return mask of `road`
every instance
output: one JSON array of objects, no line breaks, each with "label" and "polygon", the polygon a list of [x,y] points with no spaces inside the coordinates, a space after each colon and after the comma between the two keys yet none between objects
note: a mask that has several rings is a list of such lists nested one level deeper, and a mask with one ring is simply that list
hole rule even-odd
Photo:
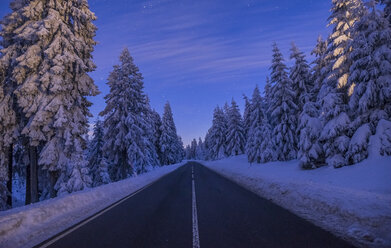
[{"label": "road", "polygon": [[262,198],[195,162],[189,162],[116,206],[72,231],[62,234],[36,247],[65,248],[89,247],[100,248],[115,247],[119,248],[140,247],[186,247],[201,248],[272,247],[334,247],[354,247],[329,233],[280,207]]}]

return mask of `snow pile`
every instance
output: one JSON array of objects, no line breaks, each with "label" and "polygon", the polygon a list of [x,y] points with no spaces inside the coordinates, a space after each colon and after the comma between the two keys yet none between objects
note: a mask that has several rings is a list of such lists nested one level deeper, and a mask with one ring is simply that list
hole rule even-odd
[{"label": "snow pile", "polygon": [[12,209],[8,211],[0,212],[0,247],[31,247],[49,238],[95,213],[136,191],[176,169],[185,163],[185,162],[174,165],[160,167],[150,172],[141,175],[117,182],[86,190],[77,192],[23,207]]},{"label": "snow pile", "polygon": [[299,161],[295,160],[284,162],[272,162],[265,164],[249,164],[245,155],[217,161],[205,162],[207,167],[233,180],[263,197],[324,228],[360,247],[391,247],[391,157],[373,157],[353,166],[336,169],[329,166],[313,170],[300,170]]}]

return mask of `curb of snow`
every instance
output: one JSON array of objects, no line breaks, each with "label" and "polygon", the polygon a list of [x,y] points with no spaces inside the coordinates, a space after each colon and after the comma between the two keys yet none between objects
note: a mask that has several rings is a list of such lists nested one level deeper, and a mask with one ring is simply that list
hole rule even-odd
[{"label": "curb of snow", "polygon": [[[265,198],[324,229],[331,232],[358,247],[367,247],[380,248],[391,247],[391,195],[387,194],[381,194],[333,186],[310,182],[279,181],[278,178],[271,178],[266,175],[261,177],[255,173],[251,173],[245,166],[240,172],[229,166],[225,166],[223,161],[207,162],[203,161],[202,163],[215,172],[237,183],[264,198]],[[255,165],[249,168],[259,166],[271,166],[269,165]],[[288,164],[284,166],[292,166],[292,164]]]},{"label": "curb of snow", "polygon": [[0,247],[32,247],[42,242],[63,231],[97,212],[153,182],[154,182],[188,162],[184,161],[178,164],[160,167],[141,175],[94,188],[65,195],[26,206],[5,211],[0,213]]}]

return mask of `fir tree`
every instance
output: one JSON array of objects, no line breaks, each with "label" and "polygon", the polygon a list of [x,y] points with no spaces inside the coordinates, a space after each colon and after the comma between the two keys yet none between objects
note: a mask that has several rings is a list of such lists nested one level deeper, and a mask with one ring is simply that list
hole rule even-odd
[{"label": "fir tree", "polygon": [[204,144],[201,138],[200,137],[196,148],[196,159],[201,160],[205,160],[205,149]]},{"label": "fir tree", "polygon": [[352,61],[349,58],[351,51],[349,44],[352,40],[354,36],[353,25],[359,18],[363,11],[361,2],[358,0],[333,0],[332,13],[329,19],[333,29],[332,33],[329,37],[327,55],[329,63],[328,69],[328,75],[323,84],[319,94],[319,101],[322,107],[321,112],[321,117],[324,127],[320,136],[320,140],[322,143],[325,154],[327,164],[337,168],[346,165],[344,155],[348,148],[349,143],[348,130],[350,123],[350,119],[347,114],[348,108],[347,104],[348,92],[353,88],[348,84],[349,70]]},{"label": "fir tree", "polygon": [[222,158],[225,156],[225,150],[227,135],[226,137],[227,129],[226,118],[224,113],[222,109],[218,107],[216,107],[214,111],[213,117],[213,121],[212,126],[208,132],[206,139],[208,150],[208,155],[210,159],[214,160]]},{"label": "fir tree", "polygon": [[92,181],[94,187],[109,183],[110,179],[108,172],[108,163],[105,158],[103,149],[104,143],[104,130],[102,121],[97,120],[94,127],[94,132],[93,137],[90,143],[90,148],[88,156],[89,165],[88,165]]},{"label": "fir tree", "polygon": [[107,105],[101,115],[105,116],[104,124],[105,128],[105,138],[106,142],[104,148],[109,158],[113,163],[115,167],[111,171],[115,174],[111,176],[115,180],[123,179],[134,173],[141,173],[146,172],[149,166],[154,166],[159,164],[157,155],[153,141],[153,128],[152,117],[146,96],[143,91],[143,78],[129,53],[128,49],[124,49],[121,54],[120,59],[121,64],[115,66],[109,78],[110,93],[105,97]]},{"label": "fir tree", "polygon": [[169,103],[167,102],[164,108],[164,113],[162,119],[161,133],[160,142],[162,160],[162,164],[167,165],[174,164],[180,162],[183,158],[183,146],[180,142],[180,140],[177,134],[175,123],[174,123],[172,111]]},{"label": "fir tree", "polygon": [[262,129],[264,122],[265,116],[263,110],[263,101],[259,91],[258,86],[255,87],[251,100],[251,103],[249,107],[249,133],[246,145],[246,152],[248,159],[250,163],[254,162],[259,163],[262,161],[262,155],[261,144],[263,140],[263,136]]},{"label": "fir tree", "polygon": [[240,114],[238,106],[234,100],[232,100],[231,106],[228,112],[228,117],[227,115],[228,120],[227,131],[227,138],[226,142],[227,146],[226,148],[226,152],[228,156],[234,156],[239,155],[244,153],[245,143],[245,137],[242,118]]},{"label": "fir tree", "polygon": [[378,122],[382,119],[391,120],[390,110],[391,102],[391,30],[388,21],[376,7],[376,3],[371,0],[370,5],[371,11],[355,24],[355,28],[357,35],[351,44],[351,51],[350,58],[353,62],[350,68],[350,73],[349,81],[353,88],[349,103],[352,118],[355,118],[351,126],[354,132],[346,155],[347,163],[352,164],[357,163],[368,157],[368,150],[369,136],[375,133]]},{"label": "fir tree", "polygon": [[312,73],[310,77],[312,79],[310,79],[313,83],[312,96],[315,98],[310,100],[314,101],[318,98],[318,94],[323,82],[325,79],[327,75],[327,71],[326,69],[328,64],[327,57],[327,41],[324,41],[320,35],[317,40],[317,42],[316,46],[312,52],[311,51],[311,55],[315,56],[315,60],[312,63],[313,67],[312,68]]},{"label": "fir tree", "polygon": [[291,80],[293,85],[293,89],[295,93],[295,102],[298,108],[299,113],[300,113],[304,105],[310,99],[306,99],[309,95],[308,93],[313,86],[310,80],[309,66],[305,58],[304,53],[300,51],[294,43],[292,43],[291,53],[290,58],[294,60],[294,65],[291,67],[289,76]]},{"label": "fir tree", "polygon": [[271,68],[272,72],[271,75],[271,80],[274,85],[272,86],[271,91],[269,110],[271,114],[271,123],[273,127],[273,141],[276,151],[278,160],[283,161],[290,160],[296,158],[297,148],[296,128],[297,118],[296,114],[298,110],[298,108],[294,101],[296,95],[292,87],[292,82],[289,78],[286,72],[287,68],[285,64],[281,53],[276,44],[273,44],[273,59]]},{"label": "fir tree", "polygon": [[247,96],[243,95],[245,102],[245,107],[243,117],[243,121],[244,131],[245,139],[247,142],[248,137],[248,133],[251,125],[250,122],[250,101]]}]

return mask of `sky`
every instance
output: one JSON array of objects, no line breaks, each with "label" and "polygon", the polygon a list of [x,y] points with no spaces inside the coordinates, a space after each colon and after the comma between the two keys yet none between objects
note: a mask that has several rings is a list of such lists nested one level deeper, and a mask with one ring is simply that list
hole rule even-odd
[{"label": "sky", "polygon": [[[104,96],[108,93],[107,78],[114,65],[118,64],[120,52],[127,47],[144,77],[145,91],[150,98],[152,107],[162,114],[164,105],[168,100],[171,104],[178,133],[183,139],[185,144],[189,144],[193,138],[204,137],[212,122],[213,108],[235,99],[243,111],[243,94],[250,96],[256,84],[263,90],[266,76],[270,73],[269,69],[272,57],[271,51],[273,42],[277,43],[284,55],[288,65],[292,63],[289,58],[289,50],[293,41],[312,61],[310,54],[319,35],[326,37],[328,33],[327,24],[331,0],[149,0],[89,0],[90,7],[99,19],[94,23],[98,28],[95,39],[98,43],[93,54],[97,69],[91,75],[101,92],[99,96],[89,98],[93,103],[91,110],[94,116],[92,122],[105,107]],[[0,17],[10,12],[8,6],[11,0],[0,0]]]}]

